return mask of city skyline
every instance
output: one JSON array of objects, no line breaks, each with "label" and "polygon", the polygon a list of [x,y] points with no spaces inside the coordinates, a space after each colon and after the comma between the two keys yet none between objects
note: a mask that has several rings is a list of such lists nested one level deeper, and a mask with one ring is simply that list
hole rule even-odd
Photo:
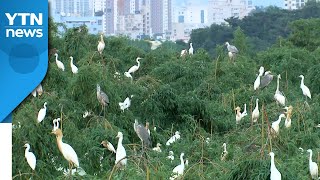
[{"label": "city skyline", "polygon": [[[283,0],[252,0],[254,5],[257,6],[264,6],[262,7],[272,6],[283,7]],[[193,0],[192,3],[193,3],[201,5],[206,5],[208,4],[208,0],[197,0],[196,2]],[[189,0],[173,0],[175,1],[174,4],[177,5],[182,5],[187,1]]]}]

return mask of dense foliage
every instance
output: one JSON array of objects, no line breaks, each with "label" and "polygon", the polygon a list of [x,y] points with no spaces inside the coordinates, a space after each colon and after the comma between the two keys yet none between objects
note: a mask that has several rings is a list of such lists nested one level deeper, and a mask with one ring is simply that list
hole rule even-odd
[{"label": "dense foliage", "polygon": [[[242,19],[234,18],[226,19],[227,25],[217,25],[213,24],[209,27],[200,29],[193,30],[191,36],[191,41],[194,42],[194,48],[203,48],[211,54],[216,55],[218,54],[214,51],[214,47],[223,43],[226,41],[229,41],[233,39],[233,33],[239,26],[247,37],[247,42],[251,45],[249,53],[253,55],[259,51],[264,50],[276,42],[279,37],[287,38],[291,32],[291,31],[295,29],[290,28],[290,23],[295,20],[313,18],[320,18],[320,2],[314,2],[313,0],[309,0],[306,5],[302,9],[291,11],[293,10],[286,10],[271,6],[264,9],[258,8],[252,12],[249,16],[247,16]],[[301,23],[301,27],[305,26]],[[306,30],[305,33],[309,33]]]},{"label": "dense foliage", "polygon": [[[56,65],[54,56],[50,56],[48,73],[43,81],[44,94],[36,98],[29,96],[15,111],[13,117],[13,175],[15,179],[26,179],[32,176],[32,179],[68,179],[58,167],[68,168],[68,164],[57,148],[55,136],[50,133],[52,129],[52,120],[59,117],[62,119],[63,141],[71,145],[77,153],[80,161],[80,165],[88,174],[84,176],[74,175],[74,179],[159,179],[168,179],[174,167],[180,163],[179,156],[183,151],[190,164],[185,168],[184,179],[267,179],[270,173],[270,159],[268,152],[275,152],[276,165],[284,179],[309,179],[307,152],[298,151],[300,146],[305,150],[311,148],[314,152],[313,160],[317,161],[316,156],[319,151],[319,131],[315,126],[320,123],[320,87],[320,59],[319,38],[320,30],[313,27],[320,27],[319,19],[298,20],[289,24],[292,32],[288,39],[280,39],[268,50],[258,52],[253,58],[245,53],[237,55],[235,64],[229,62],[226,50],[221,44],[216,48],[217,54],[213,59],[207,51],[201,48],[196,50],[193,56],[180,57],[180,51],[185,47],[171,42],[166,42],[153,52],[146,41],[135,41],[122,37],[105,37],[106,47],[101,56],[96,51],[99,37],[95,35],[88,35],[84,27],[69,30],[61,37],[56,34],[56,25],[51,25],[51,46],[58,49],[59,58],[66,65],[66,71],[62,72]],[[287,96],[286,104],[293,106],[292,126],[289,130],[285,128],[282,120],[279,137],[271,139],[268,135],[268,127],[284,110],[274,101],[273,97],[276,87],[276,77],[266,89],[253,92],[253,83],[260,66],[264,66],[266,70],[270,70],[275,74],[281,74],[280,90]],[[159,141],[162,145],[162,154],[149,150],[142,159],[140,140],[133,129],[134,118],[143,123],[150,122],[153,148]],[[128,165],[125,170],[114,169],[115,155],[100,146],[101,140],[108,140],[116,147],[117,142],[116,137],[118,130],[124,133],[123,143],[127,151]],[[246,45],[246,36],[240,28],[235,31],[231,28],[219,36],[222,42],[234,36],[233,40],[242,51],[248,51],[253,44]],[[101,113],[101,107],[96,97],[96,86],[98,82],[109,97],[110,104],[105,113]],[[37,166],[34,174],[25,159],[23,146],[27,141],[31,146],[31,151],[37,156]],[[308,100],[309,107],[304,103],[305,99],[300,88],[300,74],[305,75],[305,83],[310,89],[313,98]],[[249,115],[243,118],[240,124],[236,126],[234,108],[238,106],[242,107],[246,102]],[[135,60],[138,56],[142,57],[140,69],[133,75],[133,82],[122,74],[135,64]],[[255,106],[255,98],[260,98],[260,117],[257,123],[251,124],[251,112]],[[44,102],[48,103],[47,115],[42,123],[36,124],[37,114]],[[123,112],[119,108],[118,103],[133,94],[131,107]],[[181,139],[169,147],[164,144],[177,130],[181,132]],[[69,58],[72,54],[80,73],[72,75]],[[220,160],[223,142],[227,143],[228,156],[224,162]],[[170,150],[174,151],[175,158],[172,163],[166,157]],[[93,114],[86,118],[81,117],[86,110]],[[200,46],[195,39],[196,33],[192,40],[195,46]],[[208,41],[207,48],[214,48]],[[210,139],[209,143],[204,142],[208,136]],[[311,30],[313,34],[304,32]],[[152,127],[158,127],[155,132]],[[302,29],[299,24],[304,24]]]}]

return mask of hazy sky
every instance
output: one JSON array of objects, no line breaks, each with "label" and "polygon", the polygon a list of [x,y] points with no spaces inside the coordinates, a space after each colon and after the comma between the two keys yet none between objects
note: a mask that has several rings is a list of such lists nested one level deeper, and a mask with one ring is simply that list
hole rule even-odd
[{"label": "hazy sky", "polygon": [[[283,3],[283,0],[253,0],[253,4],[256,6],[268,6],[273,5],[275,6],[282,7]],[[196,2],[200,4],[204,4],[208,3],[208,0],[194,0],[192,1]],[[172,0],[177,4],[181,4],[187,0]]]}]

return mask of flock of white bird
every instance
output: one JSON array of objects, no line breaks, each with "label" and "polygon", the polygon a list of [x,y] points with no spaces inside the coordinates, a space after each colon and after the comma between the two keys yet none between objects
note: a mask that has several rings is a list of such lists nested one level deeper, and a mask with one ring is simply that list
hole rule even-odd
[{"label": "flock of white bird", "polygon": [[[74,149],[70,145],[65,143],[62,141],[63,135],[62,130],[59,128],[60,118],[58,118],[53,120],[53,128],[52,133],[56,135],[57,145],[59,150],[63,156],[69,163],[69,172],[74,173],[73,167],[79,168],[80,166],[78,157]],[[123,133],[119,131],[117,135],[118,141],[116,150],[113,145],[108,141],[102,141],[101,144],[110,151],[114,153],[116,157],[115,164],[122,169],[125,169],[127,162],[126,150],[122,143],[123,139]],[[144,126],[135,120],[134,129],[142,143],[142,150],[145,145],[151,144],[149,125],[148,123]],[[282,118],[286,118],[285,125],[286,128],[290,128],[292,112],[293,106],[285,107],[284,108],[287,112],[279,115],[278,120],[272,122],[271,128],[272,128],[271,132],[275,137],[279,132],[279,125]],[[273,78],[273,76],[270,71],[264,72],[264,67],[261,66],[257,78],[254,83],[254,90],[261,89],[269,85]],[[188,165],[188,161],[183,159],[184,155],[183,151],[180,155],[180,164],[173,169],[170,180],[175,179],[182,176],[186,165]],[[36,157],[30,150],[30,146],[28,143],[24,145],[25,149],[25,157],[30,167],[35,171],[36,163]],[[283,93],[279,89],[281,76],[280,73],[277,77],[277,87],[274,96],[275,101],[282,106],[285,106],[286,99]],[[276,167],[274,161],[274,153],[270,151],[271,161],[271,165],[270,169],[271,173],[270,180],[276,180],[281,179],[281,174]],[[310,173],[313,179],[318,179],[318,167],[316,163],[312,161],[312,149],[307,151],[310,153],[309,162]],[[97,83],[97,97],[101,105],[106,106],[109,102],[107,95],[101,90],[99,85]],[[247,116],[246,104],[244,104],[244,111],[242,112],[239,106],[235,108],[236,114],[236,125],[240,124],[242,118]],[[300,74],[301,82],[300,87],[305,97],[309,97],[311,100],[311,94],[309,88],[304,83],[304,76]],[[239,51],[236,47],[226,42],[228,53],[230,60],[234,60],[235,56]],[[132,75],[139,69],[140,65],[139,59],[143,59],[139,57],[135,60],[138,64],[131,67],[124,75],[132,79]],[[40,123],[45,119],[47,108],[47,102],[45,102],[38,113],[37,122]],[[260,115],[259,108],[258,97],[256,100],[256,105],[252,113],[251,119],[254,123],[258,121]],[[130,107],[132,95],[126,98],[123,102],[119,102],[119,107],[122,112]],[[176,131],[174,135],[168,139],[165,146],[168,146],[180,139],[180,132]],[[63,71],[66,70],[62,62],[58,60],[58,54],[55,52],[55,59],[57,67]],[[78,68],[73,63],[73,57],[70,55],[70,64],[73,75],[78,73]],[[105,45],[102,34],[98,45],[98,51],[101,55]],[[222,143],[223,150],[221,154],[221,159],[222,161],[226,160],[227,154],[226,143]],[[41,84],[31,93],[35,98],[37,94],[41,95],[43,91]],[[193,47],[191,42],[190,47],[188,51],[185,49],[181,51],[181,56],[188,54],[193,55]],[[155,49],[162,44],[160,41],[147,41],[151,43],[151,49]],[[161,153],[161,144],[159,143],[151,150]],[[169,155],[166,157],[172,162],[174,159],[174,155],[173,151],[169,151]],[[90,116],[91,112],[87,111],[83,114],[83,118]],[[209,143],[210,139],[208,137],[205,142]]]}]

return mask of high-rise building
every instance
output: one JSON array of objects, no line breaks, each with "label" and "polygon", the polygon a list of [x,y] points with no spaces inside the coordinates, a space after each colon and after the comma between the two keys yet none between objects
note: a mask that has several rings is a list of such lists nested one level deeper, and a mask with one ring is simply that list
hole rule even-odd
[{"label": "high-rise building", "polygon": [[117,16],[118,9],[117,0],[106,0],[106,9],[103,16],[103,32],[108,35],[114,35],[116,30]]},{"label": "high-rise building", "polygon": [[54,11],[50,13],[57,14],[59,14],[67,16],[74,16],[83,17],[92,16],[93,12],[92,13],[93,7],[93,1],[91,0],[51,0],[51,9]]},{"label": "high-rise building", "polygon": [[167,37],[165,36],[170,35],[170,32],[172,28],[172,4],[171,0],[152,0],[150,5],[151,9],[151,21],[152,33],[157,35],[160,36]]},{"label": "high-rise building", "polygon": [[[291,10],[299,9],[303,7],[304,7],[308,0],[284,0],[284,9]],[[320,0],[315,0],[318,1]]]},{"label": "high-rise building", "polygon": [[106,8],[106,0],[93,0],[93,12],[104,12]]},{"label": "high-rise building", "polygon": [[253,0],[209,0],[208,3],[208,23],[210,24],[214,23],[218,24],[225,23],[224,19],[227,19],[233,17],[241,19],[249,14],[254,8],[252,1]]}]

